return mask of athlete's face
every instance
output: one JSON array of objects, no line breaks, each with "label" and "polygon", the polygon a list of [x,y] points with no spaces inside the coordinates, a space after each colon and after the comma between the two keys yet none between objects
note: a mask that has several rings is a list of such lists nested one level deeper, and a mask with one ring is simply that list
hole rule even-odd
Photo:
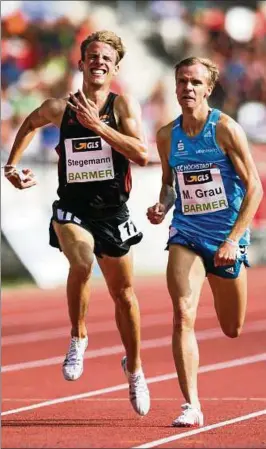
[{"label": "athlete's face", "polygon": [[195,63],[194,65],[188,66],[182,66],[176,73],[176,91],[177,99],[182,109],[194,109],[198,107],[203,103],[208,100],[209,95],[211,94],[212,88],[210,84],[209,73],[207,68],[203,65],[199,63]]},{"label": "athlete's face", "polygon": [[112,81],[113,76],[117,74],[119,68],[116,64],[117,58],[117,53],[115,49],[108,44],[101,42],[93,42],[87,47],[84,60],[79,61],[79,67],[83,74],[85,80],[92,84],[100,86],[101,85],[108,84]]}]

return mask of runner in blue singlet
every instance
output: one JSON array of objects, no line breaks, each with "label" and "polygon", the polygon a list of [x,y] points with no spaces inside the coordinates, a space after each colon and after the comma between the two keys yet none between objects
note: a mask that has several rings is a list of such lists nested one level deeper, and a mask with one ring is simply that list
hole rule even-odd
[{"label": "runner in blue singlet", "polygon": [[174,204],[174,209],[167,246],[169,253],[167,272],[167,283],[174,311],[172,349],[180,387],[185,400],[181,413],[173,422],[173,426],[182,427],[203,426],[203,415],[198,394],[197,377],[199,360],[198,347],[194,330],[197,308],[203,283],[206,275],[213,294],[216,313],[223,332],[230,337],[238,337],[244,322],[247,298],[247,281],[245,268],[248,264],[246,250],[250,238],[248,229],[262,198],[262,186],[253,160],[249,150],[246,136],[241,127],[230,117],[215,109],[210,109],[208,101],[219,75],[218,67],[209,60],[195,57],[190,57],[178,63],[175,68],[176,88],[177,99],[182,109],[182,115],[158,131],[157,144],[162,166],[162,186],[158,203],[148,209],[147,216],[152,224],[160,224]]},{"label": "runner in blue singlet", "polygon": [[230,159],[219,146],[216,140],[216,125],[221,115],[221,111],[214,109],[209,111],[209,115],[201,132],[196,137],[190,137],[182,130],[182,116],[179,116],[173,124],[171,136],[171,149],[169,159],[169,163],[175,174],[176,197],[175,206],[168,244],[173,243],[179,243],[192,248],[202,256],[207,271],[223,277],[234,278],[238,276],[242,261],[248,266],[246,247],[250,241],[249,229],[245,230],[239,241],[239,248],[236,261],[232,265],[214,267],[214,254],[221,243],[225,240],[237,218],[245,193],[245,188]]}]

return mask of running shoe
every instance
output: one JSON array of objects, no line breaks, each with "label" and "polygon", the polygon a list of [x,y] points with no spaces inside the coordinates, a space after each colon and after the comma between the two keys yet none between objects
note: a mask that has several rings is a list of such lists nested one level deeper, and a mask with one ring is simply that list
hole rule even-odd
[{"label": "running shoe", "polygon": [[76,380],[82,375],[83,369],[83,360],[84,354],[88,344],[88,338],[87,336],[84,338],[72,337],[71,340],[69,350],[67,354],[63,363],[62,369],[65,380],[72,381]]},{"label": "running shoe", "polygon": [[125,355],[122,359],[121,364],[125,374],[128,380],[129,386],[129,396],[131,404],[136,413],[143,416],[149,412],[150,406],[150,398],[149,391],[142,368],[136,373],[129,373],[127,369],[127,359]]},{"label": "running shoe", "polygon": [[191,404],[187,403],[181,406],[183,410],[180,416],[179,416],[173,421],[172,425],[175,427],[199,427],[203,426],[203,415],[201,411],[197,408],[193,407]]}]

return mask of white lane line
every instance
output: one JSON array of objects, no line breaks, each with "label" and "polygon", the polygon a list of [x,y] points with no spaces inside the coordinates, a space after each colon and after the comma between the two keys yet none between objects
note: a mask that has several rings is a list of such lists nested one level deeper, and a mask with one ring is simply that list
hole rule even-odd
[{"label": "white lane line", "polygon": [[[63,363],[64,355],[44,359],[35,360],[27,362],[21,362],[3,366],[1,371],[4,373],[48,366],[60,364]],[[116,346],[111,346],[93,350],[88,350],[85,352],[84,359],[89,359],[106,356],[124,353],[124,347],[121,345],[114,345]],[[143,340],[141,346],[142,350],[168,346],[171,344],[171,336],[154,339]],[[224,337],[224,335],[220,328],[215,328],[211,329],[208,329],[196,332],[197,339],[200,341]],[[266,329],[266,320],[261,320],[245,324],[245,333],[258,332]]]},{"label": "white lane line", "polygon": [[[1,413],[1,416],[5,416],[35,409],[47,406],[73,401],[78,399],[82,399],[114,392],[126,389],[128,388],[128,383],[124,383],[115,386],[70,396],[50,400],[27,406],[9,410]],[[251,356],[227,361],[214,364],[206,365],[199,368],[199,373],[203,373],[225,369],[260,362],[266,360],[266,353],[262,353]],[[146,379],[149,384],[160,382],[177,378],[176,372],[172,373],[162,375],[153,377],[151,377]]]},{"label": "white lane line", "polygon": [[210,425],[197,429],[192,430],[160,439],[156,440],[136,446],[135,446],[130,449],[142,449],[153,448],[163,444],[189,437],[193,436],[200,433],[206,432],[210,430],[234,424],[243,421],[258,417],[266,414],[266,408],[246,415],[241,416],[228,420],[220,422]]},{"label": "white lane line", "polygon": [[[266,398],[256,397],[208,397],[210,398],[204,397],[200,397],[200,401],[211,402],[266,402]],[[48,401],[48,398],[38,398],[6,398],[2,399],[2,403],[7,402],[21,402],[19,403],[27,402],[25,403],[40,401]],[[121,401],[122,402],[128,402],[128,397],[114,398],[98,398],[92,397],[94,398],[83,398],[83,401],[113,402]],[[155,401],[164,402],[180,402],[181,398],[179,397],[154,397],[153,395],[152,400],[153,404]]]}]

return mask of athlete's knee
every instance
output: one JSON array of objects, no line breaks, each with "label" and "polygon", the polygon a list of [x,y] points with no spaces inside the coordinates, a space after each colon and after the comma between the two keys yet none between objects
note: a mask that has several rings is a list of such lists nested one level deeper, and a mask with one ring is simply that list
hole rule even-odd
[{"label": "athlete's knee", "polygon": [[77,260],[74,260],[70,262],[70,270],[73,275],[78,279],[83,280],[81,281],[87,280],[90,276],[92,271],[93,263],[93,254],[92,257],[87,256],[86,258],[81,258]]},{"label": "athlete's knee", "polygon": [[240,336],[242,330],[242,326],[222,326],[222,330],[225,335],[230,338],[236,338]]},{"label": "athlete's knee", "polygon": [[85,242],[81,242],[77,241],[69,245],[65,250],[65,254],[69,262],[70,266],[70,272],[75,275],[78,279],[84,280],[89,277],[92,271],[94,260],[94,256],[92,248]]},{"label": "athlete's knee", "polygon": [[173,306],[174,311],[173,328],[174,332],[177,331],[194,328],[196,313],[196,308],[191,298],[182,297],[184,298],[179,298],[174,304],[174,308]]},{"label": "athlete's knee", "polygon": [[136,299],[134,293],[132,286],[128,285],[129,286],[117,287],[116,287],[109,289],[111,295],[116,305],[121,308],[130,308],[135,300]]}]

